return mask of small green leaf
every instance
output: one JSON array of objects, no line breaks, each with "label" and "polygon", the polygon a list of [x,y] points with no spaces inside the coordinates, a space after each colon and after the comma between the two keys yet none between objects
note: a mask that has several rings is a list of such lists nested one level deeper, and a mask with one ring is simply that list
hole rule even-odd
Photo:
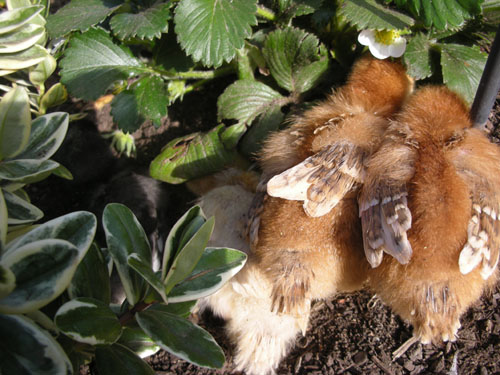
[{"label": "small green leaf", "polygon": [[150,264],[145,261],[137,254],[132,254],[127,257],[128,265],[132,268],[144,278],[159,294],[162,298],[165,303],[167,302],[167,298],[165,294],[164,286],[159,276],[156,275],[152,268]]},{"label": "small green leaf", "polygon": [[10,225],[18,225],[31,223],[35,221],[40,220],[43,216],[43,212],[35,206],[23,199],[14,194],[4,191],[4,196],[7,209],[8,213],[8,218],[7,223]]},{"label": "small green leaf", "polygon": [[44,48],[36,44],[31,47],[25,50],[15,53],[4,54],[0,54],[0,65],[2,69],[11,70],[18,70],[30,67],[35,65],[39,63],[49,56],[49,52]]},{"label": "small green leaf", "polygon": [[188,277],[193,270],[200,259],[203,253],[212,233],[214,225],[214,218],[212,217],[205,222],[196,233],[178,253],[173,262],[164,280],[165,292],[167,296],[174,286],[182,281],[187,277]]},{"label": "small green leaf", "polygon": [[410,39],[403,57],[406,65],[408,74],[418,80],[429,77],[434,73],[434,68],[431,59],[431,48],[434,42],[428,38],[425,34],[419,33]]},{"label": "small green leaf", "polygon": [[244,80],[239,80],[226,88],[222,95],[220,95],[217,103],[219,120],[226,119],[235,119],[249,126],[255,118],[269,109],[273,107],[278,106],[285,101],[282,95],[268,86],[258,81]]},{"label": "small green leaf", "polygon": [[16,279],[14,273],[8,268],[0,264],[0,299],[2,299],[10,294],[14,289],[16,285]]},{"label": "small green leaf", "polygon": [[221,368],[225,360],[223,352],[209,333],[187,320],[165,312],[149,310],[137,313],[136,318],[141,328],[158,344],[164,349],[177,356],[182,359],[186,360],[199,366],[213,368]]},{"label": "small green leaf", "polygon": [[170,18],[170,10],[171,4],[167,2],[168,3],[158,3],[137,13],[122,13],[114,15],[110,21],[110,25],[113,32],[117,37],[123,40],[136,37],[142,39],[148,39],[150,40],[161,37],[161,33],[166,33],[168,30],[168,22]]},{"label": "small green leaf", "polygon": [[146,375],[155,375],[154,370],[131,350],[120,344],[114,344],[111,346],[97,346],[95,351],[96,359],[96,365],[99,375],[112,375],[123,374]]},{"label": "small green leaf", "polygon": [[47,332],[39,327],[31,320],[20,315],[6,315],[0,314],[0,337],[9,339],[1,341],[0,348],[0,373],[5,374],[27,375],[30,374],[73,374],[71,363],[64,351],[54,338]]},{"label": "small green leaf", "polygon": [[163,117],[167,115],[168,99],[168,94],[165,88],[165,84],[161,78],[157,76],[145,76],[137,81],[134,86],[133,90],[137,103],[138,112],[148,119],[152,120],[155,124],[160,125]]},{"label": "small green leaf", "polygon": [[142,65],[131,53],[126,47],[115,45],[107,32],[101,29],[93,28],[82,34],[78,35],[71,38],[69,47],[65,50],[65,55],[61,62],[61,81],[65,84],[72,95],[88,100],[95,100],[105,92],[111,84],[117,80],[125,79],[130,75],[135,73]]},{"label": "small green leaf", "polygon": [[273,77],[281,87],[286,89],[291,92],[303,93],[314,86],[328,67],[328,57],[325,49],[320,46],[319,41],[315,36],[299,29],[289,27],[289,28],[274,31],[268,35],[264,46],[263,53]]},{"label": "small green leaf", "polygon": [[214,293],[219,289],[243,267],[247,258],[246,254],[237,250],[225,248],[215,248],[207,247],[200,260],[187,279],[173,288],[168,297],[170,303],[183,302],[192,300],[196,300]]},{"label": "small green leaf", "polygon": [[75,30],[82,31],[86,31],[92,26],[99,24],[103,20],[121,6],[122,2],[113,0],[72,0],[54,14],[48,17],[47,29],[51,38],[61,37],[70,32]]},{"label": "small green leaf", "polygon": [[137,99],[133,92],[129,90],[124,90],[114,97],[111,104],[111,112],[113,119],[118,125],[119,128],[125,132],[132,133],[138,129],[145,119],[139,112]]},{"label": "small green leaf", "polygon": [[53,300],[63,292],[69,284],[78,264],[80,254],[77,248],[67,241],[55,239],[37,241],[18,248],[3,255],[1,262],[2,266],[10,268],[16,278],[16,288],[6,297],[0,300],[0,311],[4,313],[23,313],[36,310],[44,306]]},{"label": "small green leaf", "polygon": [[0,102],[0,159],[14,157],[22,151],[28,142],[31,126],[31,119],[28,94],[24,88],[17,86],[5,94]]},{"label": "small green leaf", "polygon": [[451,89],[458,93],[470,104],[473,100],[476,93],[487,58],[486,54],[482,53],[478,47],[471,47],[455,44],[440,44],[441,48],[441,63],[444,83]]},{"label": "small green leaf", "polygon": [[151,250],[144,230],[133,213],[124,205],[115,203],[111,203],[106,206],[103,213],[103,225],[105,232],[108,249],[112,257],[124,288],[127,300],[133,307],[140,299],[144,291],[146,285],[141,276],[128,265],[127,259],[129,255],[136,253],[151,267]]},{"label": "small green leaf", "polygon": [[90,297],[101,301],[108,305],[110,304],[111,294],[110,281],[107,264],[101,251],[94,242],[78,266],[67,291],[71,299],[79,297]]},{"label": "small green leaf", "polygon": [[0,162],[0,179],[16,182],[20,182],[28,184],[40,181],[44,179],[50,175],[54,169],[56,169],[59,165],[58,163],[51,160],[17,159],[15,160]]},{"label": "small green leaf", "polygon": [[358,29],[373,29],[384,30],[403,29],[408,28],[414,24],[414,20],[404,14],[385,7],[374,0],[352,0],[343,2],[340,12],[349,22],[358,27]]},{"label": "small green leaf", "polygon": [[256,15],[256,0],[181,0],[176,9],[175,20],[175,29],[179,42],[188,55],[196,62],[200,61],[206,66],[220,66],[224,61],[229,62],[235,57],[237,50],[243,47],[245,38],[251,36],[251,26],[257,24]]},{"label": "small green leaf", "polygon": [[153,355],[161,349],[148,335],[146,335],[142,329],[138,327],[123,327],[121,336],[118,342],[119,344],[123,345],[131,350],[142,358],[144,358]]},{"label": "small green leaf", "polygon": [[28,24],[18,30],[13,31],[9,33],[4,34],[0,34],[0,53],[12,53],[21,51],[27,49],[33,45],[39,40],[41,39],[44,34],[44,28],[41,26],[32,24]]},{"label": "small green leaf", "polygon": [[4,34],[13,31],[17,29],[31,20],[43,10],[43,6],[35,5],[34,6],[30,6],[18,8],[3,12],[0,15],[0,34]]},{"label": "small green leaf", "polygon": [[57,66],[57,60],[51,55],[49,55],[37,65],[30,70],[29,77],[30,82],[37,86],[42,86],[45,82],[55,70]]},{"label": "small green leaf", "polygon": [[31,124],[31,130],[28,142],[24,149],[17,157],[17,159],[28,159],[47,160],[55,153],[65,138],[69,122],[69,115],[64,112],[54,112],[52,113],[37,117]]},{"label": "small green leaf", "polygon": [[60,83],[55,83],[42,97],[40,103],[40,112],[45,113],[48,108],[54,107],[62,104],[68,99],[68,94],[65,87]]},{"label": "small green leaf", "polygon": [[219,125],[207,133],[196,133],[174,139],[167,144],[159,155],[150,163],[150,174],[153,178],[173,184],[180,184],[190,179],[213,173],[221,169],[232,162],[236,156],[235,150],[228,150],[222,142],[221,136],[225,129],[223,125]]},{"label": "small green leaf", "polygon": [[112,344],[117,341],[121,334],[121,325],[116,316],[107,305],[100,301],[92,298],[85,298],[83,297],[70,300],[60,307],[54,317],[57,327],[65,334],[76,341],[92,345],[105,344]]},{"label": "small green leaf", "polygon": [[279,106],[271,107],[264,113],[257,120],[243,137],[240,144],[240,152],[248,156],[256,155],[260,150],[264,140],[268,137],[270,133],[278,130],[280,125],[283,121],[284,115]]},{"label": "small green leaf", "polygon": [[238,123],[230,126],[224,130],[220,137],[223,144],[226,148],[231,149],[236,148],[240,140],[243,136],[247,130],[247,125],[242,122],[238,122]]}]

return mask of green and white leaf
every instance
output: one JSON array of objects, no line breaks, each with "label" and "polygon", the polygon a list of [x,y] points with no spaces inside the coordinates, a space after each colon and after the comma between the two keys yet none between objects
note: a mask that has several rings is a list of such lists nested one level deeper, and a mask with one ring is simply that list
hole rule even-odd
[{"label": "green and white leaf", "polygon": [[109,274],[108,270],[108,266],[101,251],[94,242],[90,247],[87,253],[78,266],[67,290],[70,298],[87,297],[93,298],[101,301],[107,305],[109,305],[111,298],[111,291]]},{"label": "green and white leaf", "polygon": [[386,7],[378,3],[374,0],[352,0],[343,2],[340,12],[348,21],[359,29],[366,29],[389,30],[398,29],[400,30],[408,28],[414,24],[414,20],[410,17],[404,14]]},{"label": "green and white leaf", "polygon": [[8,243],[6,250],[6,254],[14,252],[19,248],[36,241],[48,239],[59,239],[68,241],[78,248],[78,263],[84,257],[93,240],[96,231],[97,223],[96,217],[92,213],[84,211],[76,211],[49,221],[41,225],[22,236]]},{"label": "green and white leaf", "polygon": [[470,104],[474,99],[485,64],[487,59],[487,55],[481,52],[478,47],[472,47],[456,44],[440,44],[441,48],[441,62],[443,78],[444,83],[451,89],[459,94]]},{"label": "green and white leaf", "polygon": [[177,6],[174,20],[176,33],[179,41],[186,54],[192,57],[195,62],[201,61],[206,66],[219,67],[224,61],[229,63],[235,56],[237,50],[243,47],[245,38],[251,36],[251,26],[257,24],[256,15],[256,0],[181,0]]},{"label": "green and white leaf", "polygon": [[107,305],[100,301],[92,298],[82,297],[70,300],[60,307],[55,315],[55,322],[59,330],[74,340],[83,343],[92,345],[107,344],[112,344],[117,341],[121,334],[121,325],[116,316]]},{"label": "green and white leaf", "polygon": [[165,303],[167,302],[167,298],[165,292],[164,286],[159,276],[156,275],[152,268],[150,264],[143,260],[139,255],[135,253],[128,256],[128,265],[134,269],[138,273],[157,291]]},{"label": "green and white leaf", "polygon": [[192,301],[183,302],[177,303],[171,303],[165,304],[161,303],[157,303],[151,306],[148,310],[151,311],[156,311],[156,310],[167,313],[172,314],[184,318],[188,318],[191,314],[195,308],[198,301],[194,300]]},{"label": "green and white leaf", "polygon": [[148,310],[137,313],[136,318],[141,328],[158,344],[164,349],[181,358],[202,367],[217,368],[221,368],[225,360],[224,353],[209,333],[187,320],[165,312]]},{"label": "green and white leaf", "polygon": [[24,314],[25,316],[33,321],[41,327],[56,337],[59,333],[59,331],[54,322],[52,318],[51,318],[41,311],[39,310],[34,310],[36,311],[29,312]]},{"label": "green and white leaf", "polygon": [[65,51],[65,55],[60,64],[61,68],[61,82],[66,85],[68,90],[73,95],[88,100],[95,100],[105,92],[114,81],[124,79],[139,71],[142,66],[141,62],[134,57],[128,48],[114,44],[108,33],[102,29],[92,28],[85,33],[72,37],[69,46]]},{"label": "green and white leaf", "polygon": [[111,19],[110,24],[113,33],[119,38],[123,40],[136,37],[142,39],[147,39],[151,40],[155,38],[160,38],[161,34],[168,32],[168,22],[171,17],[170,10],[171,5],[168,1],[167,3],[158,3],[137,13],[122,13],[114,15]]},{"label": "green and white leaf", "polygon": [[0,14],[0,34],[4,34],[15,30],[27,23],[37,15],[43,10],[43,6],[36,5],[30,6],[18,8],[7,11]]},{"label": "green and white leaf", "polygon": [[407,67],[407,71],[409,75],[418,80],[430,77],[434,72],[431,56],[431,49],[435,41],[431,40],[424,33],[419,33],[410,39],[403,57],[405,63]]},{"label": "green and white leaf", "polygon": [[31,120],[29,98],[26,89],[17,86],[6,93],[0,101],[0,160],[13,157],[19,154],[28,143],[31,126]]},{"label": "green and white leaf", "polygon": [[73,374],[72,366],[70,361],[61,347],[53,337],[47,332],[37,326],[34,322],[27,318],[20,315],[6,315],[0,314],[0,337],[8,338],[8,345],[2,345],[2,349],[0,352],[0,372],[3,374],[14,374],[18,375],[37,374],[43,374],[64,375]]},{"label": "green and white leaf", "polygon": [[8,214],[8,219],[6,222],[10,225],[18,225],[31,223],[40,220],[43,216],[43,212],[38,208],[29,202],[14,194],[7,191],[3,192]]},{"label": "green and white leaf", "polygon": [[165,290],[167,296],[174,286],[188,277],[194,269],[201,257],[209,240],[213,230],[215,219],[212,217],[203,224],[182,248],[174,259],[173,263],[164,280]]},{"label": "green and white leaf", "polygon": [[246,254],[238,250],[225,248],[215,248],[207,247],[200,260],[187,279],[173,288],[168,297],[170,302],[175,303],[195,300],[213,294],[219,289],[243,267],[247,258]]},{"label": "green and white leaf", "polygon": [[4,298],[10,294],[14,289],[16,285],[16,280],[15,276],[11,270],[5,266],[1,264],[0,265],[0,299]]},{"label": "green and white leaf", "polygon": [[28,24],[23,27],[19,30],[12,31],[12,32],[4,34],[0,34],[0,54],[5,53],[12,53],[21,51],[27,49],[36,43],[40,39],[43,37],[45,31],[42,26],[32,24]]},{"label": "green and white leaf", "polygon": [[122,334],[119,339],[118,343],[125,346],[142,358],[144,358],[154,354],[162,348],[154,342],[148,335],[146,335],[142,329],[138,327],[123,327]]},{"label": "green and white leaf", "polygon": [[103,225],[106,237],[107,247],[113,259],[121,281],[123,285],[127,300],[133,307],[139,300],[144,291],[146,285],[142,277],[133,269],[128,264],[127,259],[129,255],[136,253],[151,267],[151,249],[146,235],[144,230],[131,210],[122,204],[112,203],[106,206],[103,213]]},{"label": "green and white leaf", "polygon": [[161,119],[167,115],[167,109],[169,102],[168,97],[168,93],[165,87],[165,84],[159,76],[145,76],[136,82],[133,88],[133,92],[136,99],[138,112],[145,117],[153,121],[157,126],[161,125]]},{"label": "green and white leaf", "polygon": [[16,288],[6,297],[0,300],[0,312],[11,314],[30,312],[43,307],[61,294],[69,284],[79,262],[79,250],[74,245],[67,241],[56,239],[48,239],[30,243],[7,253],[2,258],[0,264],[11,269],[16,278]]},{"label": "green and white leaf", "polygon": [[64,112],[55,112],[38,117],[31,123],[31,130],[28,142],[24,149],[17,157],[17,159],[28,159],[47,160],[56,152],[62,143],[66,135],[69,123],[69,115]]},{"label": "green and white leaf", "polygon": [[49,52],[41,46],[36,44],[31,47],[25,50],[15,53],[4,54],[0,54],[0,65],[2,69],[9,70],[18,70],[30,67],[35,65],[39,63],[49,56]]},{"label": "green and white leaf", "polygon": [[96,365],[99,375],[112,375],[123,374],[146,375],[155,375],[154,370],[144,361],[131,350],[124,346],[118,343],[111,346],[100,345],[96,347],[95,356]]},{"label": "green and white leaf", "polygon": [[52,171],[59,167],[59,163],[51,160],[20,159],[19,159],[5,161],[0,163],[0,178],[3,179],[15,182],[21,182],[27,184],[37,182],[44,179],[52,173]]},{"label": "green and white leaf", "polygon": [[249,80],[238,80],[226,88],[222,95],[219,96],[217,103],[219,121],[223,119],[234,119],[249,126],[256,117],[273,107],[278,106],[286,100],[281,94],[261,82]]},{"label": "green and white leaf", "polygon": [[52,55],[48,55],[47,57],[29,71],[29,79],[32,84],[39,86],[43,85],[45,82],[55,70],[57,66],[57,61]]},{"label": "green and white leaf", "polygon": [[3,252],[6,244],[8,227],[7,220],[8,222],[8,213],[7,206],[5,201],[4,194],[2,188],[0,188],[0,257]]},{"label": "green and white leaf", "polygon": [[91,27],[100,23],[109,15],[119,8],[123,2],[119,1],[101,0],[73,0],[53,14],[48,17],[47,29],[51,38],[61,37],[72,31],[86,31]]},{"label": "green and white leaf", "polygon": [[316,36],[299,29],[290,27],[282,30],[276,30],[269,34],[264,45],[263,54],[273,77],[281,87],[286,89],[291,92],[302,93],[310,89],[316,84],[328,67],[328,55],[325,48],[321,46],[319,41]]},{"label": "green and white leaf", "polygon": [[66,90],[65,86],[58,82],[51,87],[42,97],[40,101],[40,110],[39,108],[40,113],[46,113],[46,109],[53,107],[63,104],[67,100],[68,96],[67,90]]},{"label": "green and white leaf", "polygon": [[159,155],[157,155],[150,165],[150,174],[153,178],[173,184],[180,184],[190,179],[210,174],[220,170],[225,166],[233,162],[237,154],[234,149],[228,149],[222,141],[221,136],[225,130],[224,125],[219,125],[207,133],[195,133],[174,139],[167,144]]}]

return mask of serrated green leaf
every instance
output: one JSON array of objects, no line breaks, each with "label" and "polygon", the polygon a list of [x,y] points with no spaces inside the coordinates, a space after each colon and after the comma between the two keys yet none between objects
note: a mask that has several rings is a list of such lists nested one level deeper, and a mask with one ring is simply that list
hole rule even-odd
[{"label": "serrated green leaf", "polygon": [[170,268],[173,261],[179,250],[180,250],[179,245],[181,237],[184,232],[185,228],[189,225],[191,221],[198,217],[200,217],[206,220],[206,219],[200,207],[201,206],[194,206],[187,210],[183,215],[172,227],[167,237],[165,244],[163,257],[162,264],[162,274],[161,279],[164,280],[166,276],[167,272]]},{"label": "serrated green leaf", "polygon": [[314,86],[328,67],[328,58],[325,50],[320,48],[319,41],[314,35],[299,29],[289,27],[282,30],[277,30],[269,34],[264,45],[263,53],[273,77],[281,87],[286,89],[291,92],[303,93]]},{"label": "serrated green leaf", "polygon": [[16,284],[16,280],[15,276],[12,271],[8,268],[1,264],[0,265],[0,299],[1,299],[9,295],[14,289]]},{"label": "serrated green leaf", "polygon": [[51,87],[42,97],[40,101],[40,107],[39,109],[40,113],[45,113],[47,109],[53,107],[58,106],[64,103],[68,99],[68,94],[66,88],[59,82],[51,86]]},{"label": "serrated green leaf", "polygon": [[408,74],[418,80],[430,77],[434,71],[431,58],[431,48],[434,42],[428,38],[425,34],[419,33],[410,39],[403,57],[406,65]]},{"label": "serrated green leaf", "polygon": [[255,118],[269,109],[280,104],[284,99],[282,95],[268,86],[258,81],[244,80],[239,80],[227,87],[221,96],[219,96],[217,104],[219,121],[223,119],[234,119],[249,126]]},{"label": "serrated green leaf", "polygon": [[280,13],[284,13],[288,15],[288,17],[294,17],[306,15],[313,13],[321,7],[323,0],[281,0],[278,2],[280,9]]},{"label": "serrated green leaf", "polygon": [[32,159],[22,160],[24,159],[16,160],[0,162],[0,179],[28,184],[40,181],[44,179],[50,175],[54,169],[55,169],[60,165],[56,162],[51,160],[36,160]]},{"label": "serrated green leaf", "polygon": [[96,231],[97,221],[95,217],[92,213],[84,211],[76,211],[49,221],[41,225],[22,236],[8,243],[6,250],[6,255],[17,250],[18,248],[36,241],[47,239],[58,239],[65,240],[76,246],[79,250],[79,262],[85,255],[93,240]]},{"label": "serrated green leaf", "polygon": [[177,356],[182,359],[186,360],[199,366],[213,368],[221,368],[225,360],[223,352],[209,333],[187,320],[172,314],[158,311],[147,311],[139,312],[136,316],[137,320],[141,328],[157,343],[164,349]]},{"label": "serrated green leaf", "polygon": [[87,297],[93,298],[101,301],[107,305],[109,305],[111,298],[111,294],[110,281],[107,264],[101,251],[94,242],[78,266],[67,290],[70,298]]},{"label": "serrated green leaf", "polygon": [[70,32],[75,30],[82,31],[86,31],[91,27],[100,23],[109,15],[114,12],[117,8],[121,6],[122,2],[117,0],[73,0],[47,18],[47,29],[51,38],[61,37]]},{"label": "serrated green leaf", "polygon": [[194,300],[213,294],[219,289],[243,267],[247,258],[246,254],[238,250],[225,248],[217,248],[207,247],[201,258],[192,272],[184,281],[173,288],[168,297],[170,302],[174,303],[183,302]]},{"label": "serrated green leaf", "polygon": [[173,261],[171,267],[168,271],[164,280],[165,292],[167,296],[174,286],[188,277],[193,270],[200,259],[203,253],[212,233],[214,225],[214,218],[212,217],[205,222],[199,229],[178,252]]},{"label": "serrated green leaf", "polygon": [[35,85],[40,86],[46,81],[55,70],[57,66],[57,61],[53,56],[49,55],[47,57],[34,67],[30,69],[29,78],[30,82]]},{"label": "serrated green leaf", "polygon": [[256,155],[260,150],[264,140],[268,137],[270,133],[278,130],[281,123],[282,123],[284,116],[280,106],[276,106],[270,108],[258,118],[242,138],[239,149],[245,155],[249,156]]},{"label": "serrated green leaf", "polygon": [[238,123],[230,126],[224,130],[220,137],[223,144],[226,148],[231,149],[236,148],[240,140],[243,136],[247,130],[247,125],[242,122],[238,122]]},{"label": "serrated green leaf", "polygon": [[451,89],[459,94],[470,104],[474,99],[481,77],[487,59],[487,55],[482,53],[478,47],[471,47],[455,44],[440,44],[441,48],[441,63],[444,83]]},{"label": "serrated green leaf", "polygon": [[187,71],[193,68],[194,64],[193,60],[182,50],[177,40],[174,30],[170,29],[167,34],[162,34],[161,39],[155,42],[153,53],[153,60],[164,69],[176,72]]},{"label": "serrated green leaf", "polygon": [[103,226],[105,231],[107,246],[108,250],[112,256],[126,295],[128,301],[133,307],[140,299],[146,286],[144,279],[128,265],[127,259],[129,255],[136,253],[147,262],[151,266],[151,249],[146,235],[143,228],[138,221],[132,211],[122,204],[112,203],[106,206],[103,213]]},{"label": "serrated green leaf", "polygon": [[43,10],[43,6],[33,5],[35,6],[30,6],[18,8],[7,11],[0,14],[0,34],[4,34],[13,31],[17,29],[31,20]]},{"label": "serrated green leaf", "polygon": [[39,374],[51,374],[66,375],[73,374],[72,365],[61,346],[52,337],[49,333],[37,326],[34,322],[27,318],[19,315],[6,315],[0,314],[0,337],[9,338],[0,342],[0,372],[5,375],[12,374],[20,375]]},{"label": "serrated green leaf", "polygon": [[114,344],[111,346],[97,346],[95,351],[96,357],[96,365],[99,375],[105,375],[129,374],[140,375],[155,375],[154,370],[131,350],[120,344]]},{"label": "serrated green leaf", "polygon": [[122,13],[114,15],[110,21],[110,25],[113,32],[117,37],[123,40],[136,37],[142,39],[147,39],[151,40],[160,37],[162,33],[166,33],[168,30],[168,22],[171,16],[170,11],[171,3],[157,3],[156,4],[137,13]]},{"label": "serrated green leaf", "polygon": [[69,47],[66,49],[64,58],[61,61],[61,80],[72,95],[88,100],[95,100],[105,92],[111,84],[117,80],[124,79],[138,71],[142,64],[131,53],[126,47],[115,45],[107,32],[101,29],[92,28],[84,33],[71,38]]},{"label": "serrated green leaf", "polygon": [[81,297],[69,301],[60,307],[56,313],[54,319],[59,330],[77,342],[93,345],[106,344],[112,344],[117,341],[121,334],[121,325],[116,316],[107,305],[100,301],[92,298]]},{"label": "serrated green leaf", "polygon": [[35,65],[39,63],[45,59],[49,55],[48,51],[44,48],[36,44],[31,47],[27,49],[20,52],[0,55],[0,65],[3,69],[10,70],[18,70],[30,67]]},{"label": "serrated green leaf", "polygon": [[159,276],[158,277],[150,265],[137,254],[130,254],[127,259],[128,265],[143,277],[159,294],[165,303],[167,302],[167,298],[165,294],[164,286]]},{"label": "serrated green leaf", "polygon": [[44,306],[53,300],[63,292],[69,284],[78,264],[80,253],[74,245],[67,241],[56,239],[35,241],[3,255],[1,262],[2,266],[10,268],[16,278],[16,288],[6,297],[0,300],[0,312],[5,313],[22,313],[36,310]]},{"label": "serrated green leaf", "polygon": [[35,206],[23,199],[14,194],[4,191],[4,197],[8,213],[8,218],[7,223],[10,225],[14,225],[27,224],[39,220],[43,217],[43,212]]},{"label": "serrated green leaf", "polygon": [[385,7],[374,0],[352,0],[343,2],[340,12],[349,22],[358,27],[358,29],[373,29],[384,30],[403,29],[408,28],[414,24],[414,20],[404,14]]},{"label": "serrated green leaf", "polygon": [[213,173],[221,169],[233,161],[236,155],[235,150],[227,149],[220,138],[225,129],[223,125],[219,125],[207,133],[196,133],[174,139],[166,145],[162,151],[150,164],[150,174],[153,178],[173,184],[180,184],[190,179]]},{"label": "serrated green leaf", "polygon": [[500,1],[498,0],[485,0],[482,5],[482,12],[484,19],[486,22],[491,24],[496,25],[500,24]]},{"label": "serrated green leaf", "polygon": [[69,122],[69,115],[64,112],[55,112],[38,117],[31,123],[31,130],[28,142],[24,150],[15,158],[20,159],[28,159],[47,160],[54,154],[62,143],[66,135]]},{"label": "serrated green leaf", "polygon": [[206,66],[220,66],[224,61],[229,62],[236,56],[236,50],[243,47],[245,38],[251,35],[251,26],[257,24],[256,15],[256,0],[181,0],[177,6],[174,20],[176,33],[181,46],[194,61],[200,61]]},{"label": "serrated green leaf", "polygon": [[31,118],[29,104],[29,100],[27,92],[24,88],[17,86],[4,95],[0,102],[0,159],[13,157],[19,154],[28,143],[31,127]]},{"label": "serrated green leaf", "polygon": [[133,93],[136,99],[138,112],[148,119],[152,120],[155,124],[160,125],[163,117],[167,115],[168,99],[168,94],[165,88],[165,84],[161,78],[157,76],[145,76],[136,82],[133,89]]},{"label": "serrated green leaf", "polygon": [[42,26],[32,24],[28,24],[18,30],[13,31],[9,33],[0,34],[0,52],[1,54],[18,52],[27,49],[41,39],[45,32]]},{"label": "serrated green leaf", "polygon": [[119,344],[123,345],[131,350],[136,354],[142,358],[144,358],[153,355],[161,349],[148,335],[146,335],[142,329],[138,327],[123,327],[122,334],[118,342]]},{"label": "serrated green leaf", "polygon": [[121,130],[128,133],[134,133],[146,119],[139,113],[137,98],[131,90],[124,90],[114,97],[111,104],[111,112],[113,119]]}]

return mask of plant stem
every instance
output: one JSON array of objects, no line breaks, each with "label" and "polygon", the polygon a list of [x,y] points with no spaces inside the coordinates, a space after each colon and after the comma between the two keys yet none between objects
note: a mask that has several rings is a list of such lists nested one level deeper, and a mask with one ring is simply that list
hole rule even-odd
[{"label": "plant stem", "polygon": [[257,10],[257,15],[265,19],[270,21],[274,21],[276,20],[276,16],[274,12],[267,8],[261,5],[258,5]]},{"label": "plant stem", "polygon": [[126,311],[119,319],[121,326],[125,326],[128,323],[134,319],[135,313],[142,311],[146,309],[154,303],[147,303],[143,301],[142,301],[137,304],[130,310]]},{"label": "plant stem", "polygon": [[213,70],[203,71],[196,71],[178,72],[172,73],[162,69],[155,67],[148,67],[140,69],[143,72],[147,73],[160,74],[164,78],[168,80],[184,80],[207,79],[212,79],[230,74],[235,72],[234,67],[228,65],[224,67]]}]

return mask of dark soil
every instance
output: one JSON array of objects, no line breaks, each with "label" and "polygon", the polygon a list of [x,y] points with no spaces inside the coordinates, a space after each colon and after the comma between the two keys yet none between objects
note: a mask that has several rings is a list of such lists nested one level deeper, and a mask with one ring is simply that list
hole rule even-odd
[{"label": "dark soil", "polygon": [[[491,294],[486,296],[462,318],[462,325],[457,342],[434,346],[415,344],[401,357],[393,361],[392,352],[400,347],[412,334],[411,327],[396,316],[378,299],[364,292],[338,296],[332,300],[315,303],[314,310],[306,336],[297,339],[297,344],[278,369],[279,374],[492,374],[500,374],[500,285]],[[134,160],[109,154],[106,148],[87,144],[95,135],[95,127],[91,127],[80,148],[81,154],[68,157],[74,162],[82,158],[87,161],[91,159],[93,168],[76,183],[61,183],[60,179],[51,178],[31,187],[30,194],[33,200],[46,214],[46,219],[79,209],[90,209],[86,206],[98,194],[102,203],[114,200],[119,194],[116,187],[106,192],[106,186],[112,183],[123,170],[146,175],[149,163],[168,141],[183,134],[216,126],[216,100],[223,84],[210,84],[202,91],[187,95],[182,103],[176,104],[170,109],[169,115],[162,127],[158,129],[147,125],[133,135],[137,138],[138,154]],[[179,359],[163,350],[147,360],[158,374],[230,374],[233,369],[231,357],[232,345],[224,334],[224,322],[207,313],[192,318],[211,333],[224,350],[227,359],[225,367],[219,370],[202,369]],[[192,203],[195,198],[185,187],[161,184],[161,189],[167,194],[163,202],[148,202],[156,212],[166,213],[165,218],[160,215],[148,232],[165,231]],[[111,130],[110,119],[105,109],[89,115],[89,123],[72,124],[71,127],[87,127],[95,122],[101,131]],[[500,102],[497,97],[496,105],[491,115],[489,127],[493,141],[499,142]],[[122,199],[126,203],[136,199],[131,192]],[[69,168],[67,155],[61,155],[63,164]],[[127,183],[118,184],[122,190],[130,189]],[[148,185],[144,184],[143,194],[148,195]]]}]

